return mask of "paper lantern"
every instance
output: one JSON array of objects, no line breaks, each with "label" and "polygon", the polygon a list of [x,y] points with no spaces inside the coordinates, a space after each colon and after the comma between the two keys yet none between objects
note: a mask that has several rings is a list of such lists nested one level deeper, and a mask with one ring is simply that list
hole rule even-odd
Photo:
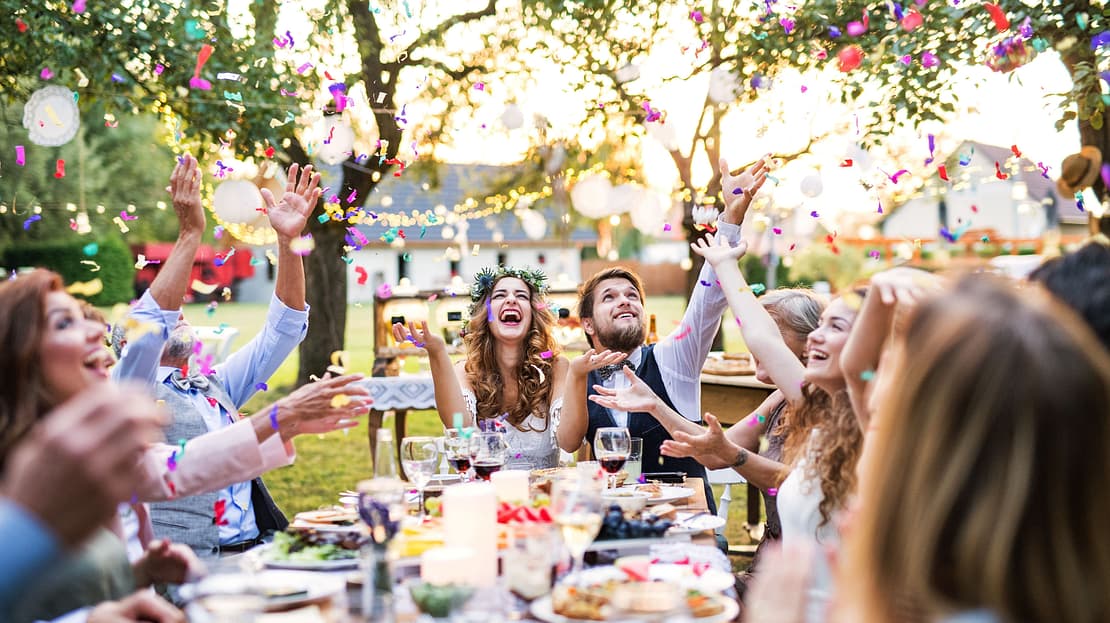
[{"label": "paper lantern", "polygon": [[634,184],[626,183],[615,186],[609,194],[607,205],[607,214],[612,215],[624,214],[633,211],[641,200],[643,195],[643,188]]},{"label": "paper lantern", "polygon": [[803,195],[811,198],[816,197],[823,192],[823,182],[820,174],[814,173],[802,179],[800,185],[800,189]]},{"label": "paper lantern", "polygon": [[321,123],[317,125],[318,138],[320,145],[315,157],[320,161],[330,165],[336,165],[347,159],[353,150],[355,139],[354,131],[341,114],[324,115]]},{"label": "paper lantern", "polygon": [[263,199],[257,187],[249,181],[243,180],[226,180],[217,186],[212,197],[212,209],[222,222],[241,225],[252,224],[265,214],[258,211],[263,205]]},{"label": "paper lantern", "polygon": [[629,63],[616,70],[615,75],[617,82],[623,84],[637,80],[640,76],[640,69],[636,64]]},{"label": "paper lantern", "polygon": [[59,146],[68,143],[76,134],[80,126],[80,118],[74,92],[60,86],[52,85],[35,91],[24,106],[23,125],[28,131],[30,141],[40,146]]},{"label": "paper lantern", "polygon": [[645,235],[658,236],[663,233],[666,220],[667,205],[658,193],[653,192],[648,189],[644,189],[638,202],[629,213],[631,222],[636,229]]},{"label": "paper lantern", "polygon": [[530,240],[537,241],[544,238],[547,230],[547,221],[541,213],[534,210],[526,209],[517,209],[516,214],[520,220],[522,228],[526,235]]},{"label": "paper lantern", "polygon": [[608,206],[609,196],[613,187],[608,177],[596,174],[584,176],[578,180],[570,192],[571,200],[576,211],[589,218],[597,219],[608,215]]},{"label": "paper lantern", "polygon": [[524,117],[522,109],[516,103],[510,103],[505,108],[500,118],[507,129],[514,130],[520,128],[524,122]]},{"label": "paper lantern", "polygon": [[646,127],[649,135],[660,143],[669,153],[679,149],[679,142],[677,134],[673,124],[661,123],[647,123]]},{"label": "paper lantern", "polygon": [[739,75],[720,66],[713,69],[710,75],[708,91],[708,96],[713,103],[721,104],[730,102],[735,100],[739,83]]}]

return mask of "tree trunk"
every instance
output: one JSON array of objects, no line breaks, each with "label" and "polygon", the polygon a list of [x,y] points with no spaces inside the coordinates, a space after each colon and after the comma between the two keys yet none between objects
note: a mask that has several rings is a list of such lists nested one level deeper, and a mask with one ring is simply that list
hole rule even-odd
[{"label": "tree trunk", "polygon": [[[1081,146],[1093,146],[1099,149],[1103,163],[1110,162],[1110,122],[1104,119],[1102,127],[1097,129],[1092,126],[1089,119],[1078,121]],[[1061,58],[1069,72],[1073,77],[1076,65],[1081,62],[1087,62],[1097,67],[1097,60],[1092,52],[1083,46],[1077,46],[1078,51]],[[1110,197],[1110,191],[1100,174],[1091,187],[1101,202]],[[1099,222],[1092,212],[1088,212],[1089,226],[1091,234],[1099,232]],[[1080,101],[1076,104],[1082,114],[1086,102]]]},{"label": "tree trunk", "polygon": [[314,216],[310,221],[309,230],[315,240],[315,248],[305,259],[306,287],[306,299],[311,308],[311,315],[307,337],[299,346],[298,386],[308,382],[310,375],[322,376],[331,362],[331,353],[343,349],[347,309],[347,268],[343,259],[345,230],[341,223],[330,221],[321,225]]}]

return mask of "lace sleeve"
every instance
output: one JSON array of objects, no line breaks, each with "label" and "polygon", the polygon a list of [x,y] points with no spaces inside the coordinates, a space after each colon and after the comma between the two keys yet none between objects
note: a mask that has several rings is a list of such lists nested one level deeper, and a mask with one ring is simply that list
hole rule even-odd
[{"label": "lace sleeve", "polygon": [[467,410],[471,417],[472,421],[476,420],[477,410],[477,400],[475,395],[471,390],[463,389],[462,393],[466,406]]},{"label": "lace sleeve", "polygon": [[563,403],[563,398],[559,397],[550,406],[549,411],[550,427],[554,434],[557,430],[559,425]]}]

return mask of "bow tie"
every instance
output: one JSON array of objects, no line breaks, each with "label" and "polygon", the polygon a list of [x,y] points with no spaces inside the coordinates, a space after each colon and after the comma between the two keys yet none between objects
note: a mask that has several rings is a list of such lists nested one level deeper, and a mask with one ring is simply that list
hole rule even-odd
[{"label": "bow tie", "polygon": [[204,376],[199,374],[193,374],[185,378],[179,370],[175,370],[169,378],[170,382],[181,391],[188,391],[194,388],[202,392],[208,389],[210,384],[208,379]]},{"label": "bow tie", "polygon": [[603,381],[607,381],[615,374],[625,367],[635,370],[635,366],[627,358],[621,362],[616,364],[611,364],[605,365],[597,369],[597,371]]}]

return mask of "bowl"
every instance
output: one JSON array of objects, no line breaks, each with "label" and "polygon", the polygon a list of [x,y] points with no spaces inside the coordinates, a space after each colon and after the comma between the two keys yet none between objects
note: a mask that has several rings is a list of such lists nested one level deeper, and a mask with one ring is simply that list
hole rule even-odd
[{"label": "bowl", "polygon": [[629,490],[609,490],[602,493],[602,499],[606,506],[615,504],[618,505],[625,514],[634,515],[641,512],[646,506],[651,497],[651,493]]},{"label": "bowl", "polygon": [[409,584],[409,590],[413,601],[421,612],[435,618],[446,618],[461,607],[470,599],[474,592],[474,587],[450,584],[446,585],[437,585],[421,582]]}]

